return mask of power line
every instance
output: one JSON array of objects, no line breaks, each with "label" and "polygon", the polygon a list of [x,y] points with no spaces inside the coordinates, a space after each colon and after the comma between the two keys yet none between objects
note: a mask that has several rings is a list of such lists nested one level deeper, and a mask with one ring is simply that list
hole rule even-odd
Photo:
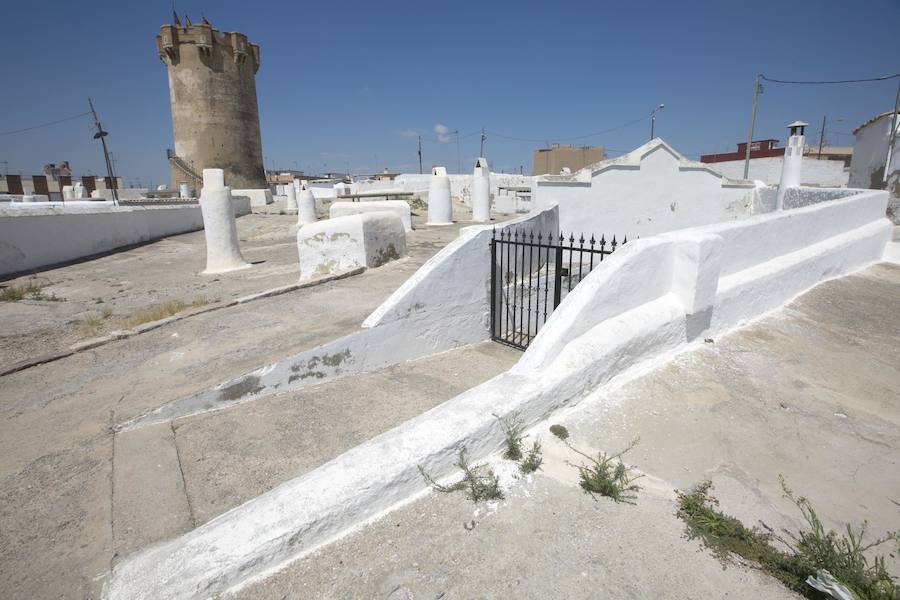
[{"label": "power line", "polygon": [[769,78],[763,75],[759,75],[761,79],[773,83],[789,84],[812,85],[844,84],[853,83],[872,82],[889,80],[900,77],[900,73],[872,78],[843,80],[825,81],[801,81],[781,80]]},{"label": "power line", "polygon": [[647,116],[642,116],[638,118],[621,125],[601,131],[578,136],[562,137],[545,137],[540,139],[530,138],[523,138],[504,135],[492,130],[486,132],[501,138],[519,141],[543,143],[550,140],[561,141],[570,141],[592,137],[620,130],[646,120]]},{"label": "power line", "polygon": [[9,135],[28,131],[53,125],[64,122],[91,115],[90,111],[82,113],[54,121],[20,129],[0,132],[0,135]]}]

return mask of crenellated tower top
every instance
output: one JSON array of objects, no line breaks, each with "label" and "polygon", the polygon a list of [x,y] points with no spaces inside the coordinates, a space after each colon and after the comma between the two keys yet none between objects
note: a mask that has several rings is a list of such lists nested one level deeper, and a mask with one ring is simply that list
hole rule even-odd
[{"label": "crenellated tower top", "polygon": [[249,58],[252,62],[254,74],[258,71],[260,63],[260,53],[258,45],[249,43],[246,35],[239,32],[221,32],[213,28],[209,23],[204,22],[199,24],[177,25],[164,25],[160,27],[160,33],[156,38],[158,54],[161,61],[169,65],[175,66],[180,62],[182,50],[181,46],[190,45],[196,46],[201,56],[208,59],[214,55],[213,50],[216,45],[221,46],[224,53],[231,55],[235,64],[242,65],[246,63]]}]

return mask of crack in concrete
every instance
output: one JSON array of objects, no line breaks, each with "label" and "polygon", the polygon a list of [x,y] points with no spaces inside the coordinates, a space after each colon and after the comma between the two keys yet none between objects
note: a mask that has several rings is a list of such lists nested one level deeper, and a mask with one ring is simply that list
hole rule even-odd
[{"label": "crack in concrete", "polygon": [[[116,435],[114,427],[115,421],[115,411],[110,409],[109,413],[110,417],[109,428],[111,443],[110,465],[109,472],[110,497],[109,508],[109,522],[110,530],[111,550],[109,562],[109,568],[111,572],[117,555],[116,548],[115,515],[115,457]],[[119,401],[120,402],[124,398],[124,394]]]},{"label": "crack in concrete", "polygon": [[173,444],[175,449],[177,462],[181,480],[183,493],[184,495],[188,510],[188,514],[191,526],[192,529],[196,528],[197,524],[193,506],[187,489],[186,480],[182,464],[182,461],[176,435],[176,430],[174,426],[174,421],[170,421],[169,423],[173,438]]}]

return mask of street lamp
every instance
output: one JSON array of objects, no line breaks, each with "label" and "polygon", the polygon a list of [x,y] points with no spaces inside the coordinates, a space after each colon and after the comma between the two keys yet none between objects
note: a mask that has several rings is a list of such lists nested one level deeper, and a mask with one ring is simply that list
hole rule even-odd
[{"label": "street lamp", "polygon": [[665,104],[659,104],[651,113],[651,129],[650,140],[654,140],[655,131],[655,127],[656,113],[661,110],[665,108]]}]

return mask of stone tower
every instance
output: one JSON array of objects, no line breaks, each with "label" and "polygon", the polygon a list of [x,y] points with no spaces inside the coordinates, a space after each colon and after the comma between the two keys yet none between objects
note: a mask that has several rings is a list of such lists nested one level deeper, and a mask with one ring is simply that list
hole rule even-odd
[{"label": "stone tower", "polygon": [[159,57],[167,66],[175,151],[168,156],[172,171],[172,185],[175,190],[180,183],[189,183],[199,188],[201,184],[200,175],[205,168],[220,168],[224,170],[226,185],[236,189],[267,189],[262,154],[255,77],[260,64],[259,46],[248,43],[246,35],[236,32],[218,32],[205,21],[201,24],[163,25],[156,39]]}]

